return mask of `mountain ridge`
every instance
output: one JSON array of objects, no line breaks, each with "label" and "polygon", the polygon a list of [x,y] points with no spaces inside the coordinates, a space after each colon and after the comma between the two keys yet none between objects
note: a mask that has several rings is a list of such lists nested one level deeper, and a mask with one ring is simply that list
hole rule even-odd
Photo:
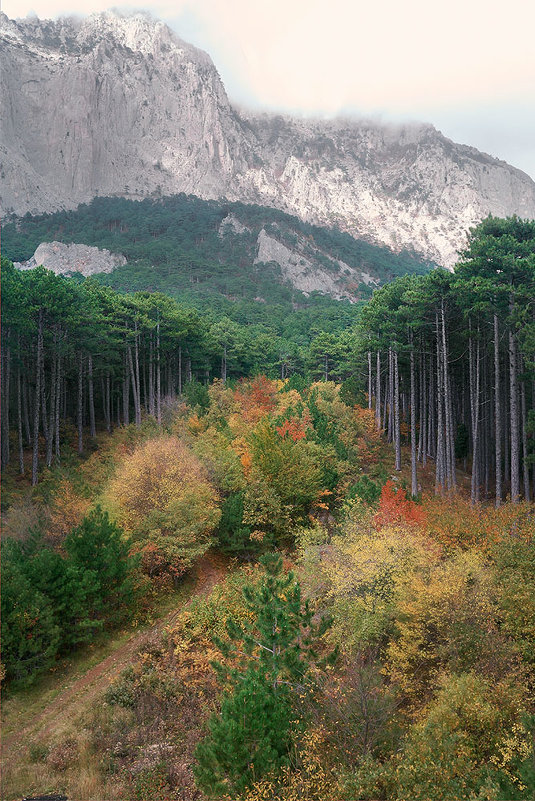
[{"label": "mountain ridge", "polygon": [[163,23],[146,14],[122,15],[107,11],[80,19],[11,21],[2,14],[2,104],[7,110],[0,149],[2,183],[0,205],[4,213],[25,214],[73,208],[100,195],[138,198],[190,193],[205,199],[219,199],[271,206],[314,224],[338,228],[355,236],[399,251],[411,248],[431,260],[451,267],[470,227],[486,215],[535,217],[535,183],[520,170],[466,145],[457,145],[427,123],[386,127],[369,120],[338,119],[328,120],[300,119],[278,114],[255,114],[232,105],[210,56],[181,40]]}]

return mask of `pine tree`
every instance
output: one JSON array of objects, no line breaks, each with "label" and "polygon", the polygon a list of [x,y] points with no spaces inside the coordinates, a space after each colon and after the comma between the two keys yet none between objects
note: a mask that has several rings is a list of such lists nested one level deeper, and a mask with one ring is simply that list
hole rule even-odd
[{"label": "pine tree", "polygon": [[215,640],[224,657],[232,663],[231,667],[215,662],[213,666],[225,688],[219,715],[212,715],[208,725],[208,734],[196,749],[197,764],[194,769],[198,786],[210,796],[215,797],[226,794],[235,797],[254,782],[269,773],[276,773],[288,760],[294,732],[297,725],[294,707],[297,696],[306,694],[312,665],[322,666],[336,658],[336,651],[320,661],[314,646],[330,625],[330,619],[323,617],[319,624],[312,623],[313,613],[307,601],[303,604],[300,585],[291,572],[284,574],[281,556],[268,554],[260,559],[266,573],[258,587],[245,585],[243,593],[250,614],[242,622],[229,618],[226,625],[228,641]]}]

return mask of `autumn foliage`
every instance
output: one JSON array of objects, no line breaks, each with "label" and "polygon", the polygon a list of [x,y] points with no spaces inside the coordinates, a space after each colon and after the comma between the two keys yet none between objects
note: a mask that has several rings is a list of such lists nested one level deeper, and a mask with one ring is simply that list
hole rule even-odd
[{"label": "autumn foliage", "polygon": [[390,525],[395,525],[422,526],[425,522],[425,513],[423,508],[407,497],[406,492],[401,488],[396,489],[393,480],[388,480],[383,487],[380,498],[378,511],[374,518],[374,522],[377,528]]},{"label": "autumn foliage", "polygon": [[184,443],[175,437],[160,436],[141,445],[122,460],[106,491],[106,503],[124,529],[132,535],[142,555],[142,562],[150,575],[168,569],[176,576],[182,574],[210,545],[210,537],[220,517],[217,494],[209,481],[206,471],[197,457]]},{"label": "autumn foliage", "polygon": [[254,424],[259,421],[261,417],[273,411],[276,405],[276,392],[277,390],[275,382],[270,380],[263,375],[255,377],[251,380],[243,380],[239,382],[234,394],[235,399],[239,406],[242,414],[247,422]]}]

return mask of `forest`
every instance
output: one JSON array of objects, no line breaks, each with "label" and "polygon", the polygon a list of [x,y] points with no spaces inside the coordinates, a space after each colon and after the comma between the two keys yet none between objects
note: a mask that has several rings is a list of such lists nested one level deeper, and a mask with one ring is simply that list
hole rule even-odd
[{"label": "forest", "polygon": [[[22,218],[6,223],[3,228],[3,255],[13,261],[28,260],[41,242],[54,240],[87,244],[123,254],[128,263],[109,274],[100,274],[96,279],[121,292],[143,291],[162,292],[207,313],[216,310],[243,324],[255,321],[267,325],[275,323],[283,334],[286,322],[298,309],[307,329],[315,321],[337,314],[342,306],[345,316],[355,313],[350,302],[341,303],[317,292],[308,297],[283,281],[278,264],[255,265],[258,235],[263,228],[291,249],[300,240],[302,253],[328,272],[340,272],[338,260],[371,276],[381,283],[406,273],[424,274],[433,266],[415,254],[404,252],[395,254],[391,250],[356,239],[336,229],[313,226],[274,209],[240,203],[202,200],[194,196],[179,195],[157,200],[130,201],[122,198],[97,198],[75,210]],[[362,283],[350,288],[356,298],[369,298],[371,287]],[[228,216],[237,221],[238,229],[227,228],[223,236],[222,224]]]},{"label": "forest", "polygon": [[[349,313],[329,311],[310,332],[299,312],[284,325],[240,322],[218,309],[206,310],[160,292],[121,292],[96,280],[64,278],[40,268],[22,272],[2,261],[2,671],[6,752],[2,794],[7,800],[46,790],[86,799],[243,799],[494,801],[533,799],[535,781],[535,222],[489,217],[474,229],[455,269],[398,276]],[[97,657],[91,651],[116,654],[118,673],[99,661],[101,679],[89,686],[84,671]]]}]

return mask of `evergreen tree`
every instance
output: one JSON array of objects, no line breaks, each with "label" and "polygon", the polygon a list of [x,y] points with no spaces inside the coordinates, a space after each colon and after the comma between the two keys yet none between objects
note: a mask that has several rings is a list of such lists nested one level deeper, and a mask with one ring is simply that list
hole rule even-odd
[{"label": "evergreen tree", "polygon": [[249,613],[243,622],[228,618],[226,626],[229,641],[215,641],[230,664],[213,663],[219,677],[225,687],[220,714],[211,716],[206,737],[196,749],[197,764],[194,769],[198,786],[211,797],[227,794],[234,797],[267,773],[276,773],[288,760],[293,737],[297,725],[295,703],[310,687],[310,671],[313,663],[320,667],[336,658],[336,651],[319,661],[315,645],[331,624],[330,618],[322,618],[319,624],[312,624],[313,613],[307,601],[303,604],[300,585],[291,572],[284,574],[282,558],[275,554],[267,554],[260,559],[266,573],[258,586],[245,585],[243,593]]},{"label": "evergreen tree", "polygon": [[130,545],[124,538],[121,529],[110,520],[107,514],[98,507],[85,518],[81,524],[70,533],[65,541],[65,548],[69,557],[70,564],[85,575],[90,571],[96,576],[90,601],[95,616],[105,615],[110,622],[118,622],[124,613],[126,604],[131,610],[134,589],[133,572],[137,561],[129,555]]},{"label": "evergreen tree", "polygon": [[221,508],[221,517],[217,532],[219,544],[222,550],[233,555],[243,554],[252,551],[255,544],[250,538],[251,527],[243,525],[244,502],[243,491],[230,494],[224,501]]}]

